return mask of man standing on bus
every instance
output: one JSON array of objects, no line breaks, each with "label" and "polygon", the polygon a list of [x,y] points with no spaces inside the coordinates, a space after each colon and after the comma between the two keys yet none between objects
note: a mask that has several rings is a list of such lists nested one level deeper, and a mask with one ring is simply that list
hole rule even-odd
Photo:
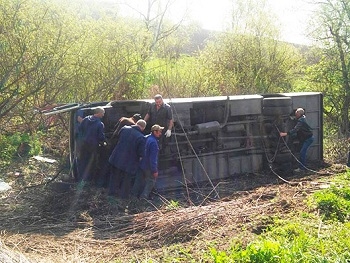
[{"label": "man standing on bus", "polygon": [[164,127],[164,131],[163,134],[167,138],[171,136],[171,131],[173,127],[173,118],[171,108],[169,104],[165,103],[164,102],[162,96],[163,95],[158,94],[154,96],[154,101],[150,106],[148,111],[144,118],[144,119],[149,125],[151,127],[156,124],[161,125],[159,126]]}]

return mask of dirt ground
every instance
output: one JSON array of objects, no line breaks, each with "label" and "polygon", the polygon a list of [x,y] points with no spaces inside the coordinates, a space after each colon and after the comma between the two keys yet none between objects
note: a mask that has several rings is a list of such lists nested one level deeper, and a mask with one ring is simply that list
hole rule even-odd
[{"label": "dirt ground", "polygon": [[130,200],[108,200],[105,189],[88,187],[80,191],[67,175],[67,171],[61,170],[58,164],[31,159],[18,161],[17,166],[1,171],[2,177],[13,186],[11,190],[0,193],[0,262],[130,262],[133,258],[135,262],[152,259],[156,262],[163,262],[162,257],[171,255],[178,258],[184,253],[191,253],[194,259],[208,249],[209,244],[214,244],[217,249],[229,248],[231,237],[240,236],[244,242],[249,242],[252,236],[259,234],[265,229],[275,216],[282,218],[299,210],[308,210],[304,203],[309,194],[327,185],[328,178],[346,169],[345,165],[334,165],[318,164],[313,166],[313,171],[303,174],[292,174],[282,177],[270,171],[259,174],[249,174],[236,176],[225,181],[160,193],[152,201]]}]

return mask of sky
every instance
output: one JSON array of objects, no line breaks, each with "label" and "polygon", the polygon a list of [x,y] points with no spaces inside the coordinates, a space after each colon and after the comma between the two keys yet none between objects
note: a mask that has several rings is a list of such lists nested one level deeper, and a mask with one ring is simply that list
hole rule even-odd
[{"label": "sky", "polygon": [[[281,29],[281,36],[282,40],[299,44],[307,44],[311,42],[307,37],[307,22],[311,15],[315,6],[310,0],[267,0],[267,4],[271,7],[271,11],[277,16]],[[233,0],[192,0],[191,9],[190,8],[191,17],[199,22],[202,26],[204,28],[212,30],[223,30],[228,23],[229,23],[232,4]]]},{"label": "sky", "polygon": [[[236,0],[172,0],[170,15],[175,21],[183,18],[185,13],[187,14],[187,19],[195,21],[205,29],[221,31],[230,23],[230,16],[233,4]],[[308,44],[312,42],[307,37],[307,22],[315,7],[314,0],[266,0],[267,4],[271,8],[271,12],[277,16],[277,22],[279,22],[281,30],[281,40],[299,44]],[[100,1],[117,2],[121,3],[124,1],[126,9],[122,11],[127,12],[128,6],[132,6],[136,9],[145,9],[149,0],[97,0]],[[167,2],[164,0],[159,0],[163,3]]]}]

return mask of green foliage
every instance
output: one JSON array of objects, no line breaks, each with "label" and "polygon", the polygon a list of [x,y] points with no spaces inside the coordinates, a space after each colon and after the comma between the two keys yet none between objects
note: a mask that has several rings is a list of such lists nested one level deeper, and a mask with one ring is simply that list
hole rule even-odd
[{"label": "green foliage", "polygon": [[175,59],[153,59],[147,63],[146,67],[147,69],[147,79],[149,86],[152,83],[159,83],[161,84],[158,90],[148,90],[149,93],[146,92],[146,97],[152,97],[152,94],[159,93],[171,98],[178,97],[188,97],[211,96],[223,94],[220,90],[220,83],[215,81],[215,77],[205,64],[203,65],[199,57],[192,57],[183,55]]},{"label": "green foliage", "polygon": [[229,261],[229,257],[226,252],[222,251],[218,251],[214,248],[209,248],[209,250],[213,260],[213,262],[218,263],[230,262]]},{"label": "green foliage", "polygon": [[210,248],[210,253],[214,263],[235,262],[253,262],[251,263],[269,262],[273,263],[282,262],[281,258],[284,253],[284,250],[278,242],[274,240],[265,239],[258,242],[254,242],[250,244],[244,249],[240,246],[236,244],[236,246],[231,248],[229,252],[218,251],[214,248]]},{"label": "green foliage", "polygon": [[174,210],[178,210],[176,209],[180,208],[180,206],[179,201],[170,200],[166,207],[166,210],[170,210],[168,211]]},{"label": "green foliage", "polygon": [[325,115],[325,120],[332,124],[332,128],[337,130],[340,134],[348,136],[349,132],[349,117],[350,95],[350,80],[349,76],[350,70],[349,64],[350,58],[349,54],[350,42],[350,36],[348,30],[350,23],[350,15],[349,17],[350,7],[348,1],[338,0],[331,0],[318,3],[319,9],[312,22],[314,26],[310,32],[313,32],[314,38],[317,42],[317,48],[312,49],[313,64],[307,70],[306,78],[309,82],[309,86],[315,88],[324,93],[324,99],[325,105],[324,109]]},{"label": "green foliage", "polygon": [[347,162],[349,147],[348,143],[348,139],[344,138],[338,138],[338,136],[334,135],[333,136],[328,133],[332,133],[331,129],[324,128],[324,132],[325,136],[323,140],[324,148],[324,157],[328,163],[345,163]]},{"label": "green foliage", "polygon": [[279,262],[280,260],[280,255],[282,251],[280,244],[278,242],[271,240],[264,240],[262,243],[258,244],[252,244],[248,246],[244,254],[243,252],[242,255],[244,257],[248,257],[250,262]]},{"label": "green foliage", "polygon": [[346,219],[347,215],[347,209],[346,204],[343,199],[339,200],[336,194],[332,192],[328,192],[330,193],[324,193],[320,196],[315,196],[317,200],[317,207],[318,207],[326,220],[336,220],[343,221]]},{"label": "green foliage", "polygon": [[319,57],[319,62],[307,68],[305,80],[308,86],[314,91],[322,92],[324,96],[324,112],[325,124],[327,128],[323,130],[327,133],[336,134],[342,126],[343,121],[341,116],[342,108],[345,104],[347,95],[343,85],[343,80],[341,71],[339,69],[339,65],[335,65],[339,62],[336,57],[323,54],[320,52],[328,52],[324,50],[314,49],[309,52],[312,52],[314,57]]},{"label": "green foliage", "polygon": [[21,134],[19,133],[15,133],[10,135],[0,135],[0,148],[2,149],[0,152],[0,160],[7,162],[13,159],[19,151],[24,154],[30,156],[37,155],[41,153],[41,147],[40,132],[34,135],[30,135],[26,133]]},{"label": "green foliage", "polygon": [[244,246],[238,238],[235,241],[228,251],[219,251],[213,247],[210,248],[208,253],[211,258],[210,262],[234,262],[249,263],[253,262],[257,263],[264,262],[288,263],[299,262],[345,262],[349,255],[349,243],[348,236],[350,233],[349,224],[329,226],[320,231],[311,224],[317,223],[316,219],[307,221],[286,220],[282,220],[273,227],[270,232],[265,233],[250,242],[248,245]]},{"label": "green foliage", "polygon": [[148,260],[147,262],[155,262],[174,263],[186,262],[190,263],[193,262],[193,263],[197,262],[196,260],[191,253],[191,249],[187,247],[183,247],[180,243],[176,245],[172,246],[171,245],[170,250],[164,251],[165,252],[165,256],[155,261]]},{"label": "green foliage", "polygon": [[[313,209],[319,210],[319,214],[306,214],[302,212],[299,217],[291,218],[287,220],[281,219],[274,221],[267,230],[245,245],[239,237],[233,239],[232,246],[226,251],[220,251],[213,247],[209,248],[208,254],[212,262],[276,262],[281,263],[306,262],[347,262],[350,255],[350,241],[348,237],[350,233],[349,221],[350,217],[350,172],[348,171],[336,177],[331,181],[332,187],[315,192],[309,202]],[[324,220],[320,224],[319,216]]]},{"label": "green foliage", "polygon": [[38,132],[34,134],[29,136],[29,140],[30,150],[29,155],[32,156],[38,155],[42,154],[42,146],[44,142],[43,143],[42,137],[42,133],[40,132]]},{"label": "green foliage", "polygon": [[350,187],[346,186],[340,187],[333,186],[328,189],[315,193],[313,197],[316,204],[316,208],[320,210],[321,215],[322,215],[324,220],[337,220],[341,222],[344,222],[350,219]]},{"label": "green foliage", "polygon": [[227,33],[221,35],[216,39],[208,43],[206,47],[201,54],[201,64],[207,63],[206,66],[212,74],[208,74],[219,87],[217,88],[224,94],[242,94],[269,93],[285,91],[290,91],[294,80],[301,71],[302,59],[297,50],[290,45],[279,42],[271,38],[248,35],[242,35],[231,33]]}]

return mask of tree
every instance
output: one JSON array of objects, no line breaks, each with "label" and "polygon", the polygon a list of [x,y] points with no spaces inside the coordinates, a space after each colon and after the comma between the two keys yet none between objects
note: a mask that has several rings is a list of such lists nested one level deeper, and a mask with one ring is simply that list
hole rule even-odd
[{"label": "tree", "polygon": [[[30,124],[32,119],[34,106],[39,100],[41,105],[49,102],[59,91],[58,86],[53,86],[53,80],[55,80],[64,66],[65,56],[70,46],[71,41],[64,32],[65,25],[57,17],[58,14],[44,4],[36,6],[36,2],[20,0],[16,1],[1,0],[0,5],[0,19],[2,22],[0,29],[1,46],[0,55],[1,64],[0,69],[0,120],[5,118],[20,122]],[[50,93],[51,99],[46,95]]]},{"label": "tree", "polygon": [[279,41],[279,31],[273,20],[273,16],[269,10],[265,5],[265,1],[251,1],[235,1],[232,16],[232,23],[228,31],[221,34],[212,41],[210,41],[204,51],[200,54],[199,58],[209,71],[208,77],[211,77],[210,86],[215,88],[223,94],[237,94],[266,93],[292,90],[293,80],[298,77],[301,71],[302,59],[297,49],[290,44]]},{"label": "tree", "polygon": [[350,0],[324,0],[318,2],[319,8],[317,16],[314,23],[314,37],[318,46],[317,53],[320,60],[308,70],[308,75],[312,85],[316,85],[324,93],[325,101],[325,113],[328,118],[339,130],[340,134],[348,136],[349,132],[349,117],[350,95],[350,43]]},{"label": "tree", "polygon": [[[149,95],[153,97],[154,94],[149,94],[150,92],[149,87],[155,84],[162,87],[167,76],[158,73],[163,72],[160,68],[153,68],[158,63],[152,63],[151,60],[161,58],[162,63],[157,65],[163,68],[174,63],[174,61],[180,57],[182,48],[188,41],[191,30],[186,32],[182,24],[186,16],[186,10],[183,10],[183,16],[182,14],[176,23],[170,20],[169,15],[172,7],[176,5],[176,1],[172,0],[149,0],[145,1],[141,0],[125,1],[125,3],[129,10],[138,15],[143,24],[145,32],[147,32],[148,39],[146,38],[141,42],[145,48],[141,54],[143,62],[144,63],[139,65],[140,73],[143,71],[144,80],[140,94]],[[147,64],[152,66],[147,68]]]}]

